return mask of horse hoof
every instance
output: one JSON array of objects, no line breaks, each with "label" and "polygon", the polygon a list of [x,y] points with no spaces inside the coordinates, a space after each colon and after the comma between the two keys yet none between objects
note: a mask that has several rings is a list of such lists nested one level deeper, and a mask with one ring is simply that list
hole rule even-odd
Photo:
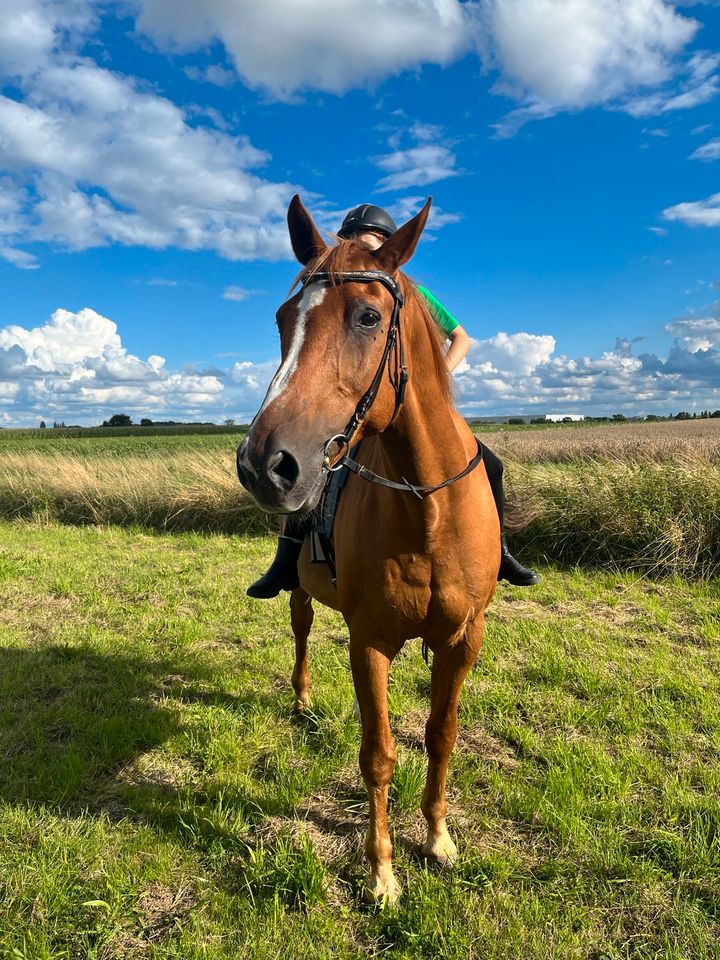
[{"label": "horse hoof", "polygon": [[422,856],[436,867],[441,870],[451,869],[454,865],[457,858],[457,847],[447,834],[445,837],[440,837],[429,840],[421,847]]},{"label": "horse hoof", "polygon": [[309,696],[304,698],[297,698],[294,703],[293,712],[297,715],[302,715],[312,707],[312,702]]},{"label": "horse hoof", "polygon": [[365,902],[382,908],[389,907],[395,904],[399,898],[401,893],[401,887],[392,875],[389,879],[374,878],[364,889],[363,895]]}]

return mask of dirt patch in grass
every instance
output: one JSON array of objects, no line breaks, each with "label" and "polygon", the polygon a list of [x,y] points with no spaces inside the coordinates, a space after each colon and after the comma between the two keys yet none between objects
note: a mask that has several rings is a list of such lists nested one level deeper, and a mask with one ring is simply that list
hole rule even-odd
[{"label": "dirt patch in grass", "polygon": [[[519,761],[515,753],[508,744],[495,737],[479,725],[465,726],[460,717],[457,739],[455,749],[471,754],[502,769],[509,770],[513,769],[518,765]],[[408,748],[425,753],[424,745],[425,727],[428,711],[417,710],[407,714],[400,719],[395,719],[392,725],[393,734],[397,742]]]},{"label": "dirt patch in grass", "polygon": [[187,885],[181,885],[176,891],[161,883],[157,882],[150,885],[140,896],[134,909],[140,928],[140,933],[125,931],[119,932],[107,943],[100,954],[102,960],[141,960],[151,955],[153,945],[165,942],[179,935],[183,924],[191,910],[197,905],[197,895],[193,888]]}]

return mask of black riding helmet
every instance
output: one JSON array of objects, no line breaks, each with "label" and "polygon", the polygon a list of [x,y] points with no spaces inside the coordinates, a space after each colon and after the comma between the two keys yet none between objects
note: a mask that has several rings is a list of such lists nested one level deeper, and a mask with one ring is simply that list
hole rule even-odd
[{"label": "black riding helmet", "polygon": [[357,232],[377,232],[389,238],[398,228],[391,216],[380,207],[369,204],[361,204],[346,215],[338,232],[339,237],[347,239]]}]

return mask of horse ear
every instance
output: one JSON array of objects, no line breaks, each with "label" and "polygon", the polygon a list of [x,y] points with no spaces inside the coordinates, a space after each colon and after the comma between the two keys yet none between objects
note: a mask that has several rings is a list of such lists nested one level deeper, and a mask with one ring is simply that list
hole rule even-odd
[{"label": "horse ear", "polygon": [[375,256],[379,263],[387,272],[392,273],[398,269],[413,256],[418,242],[426,224],[433,198],[429,197],[425,205],[417,215],[401,227],[384,242],[375,252]]},{"label": "horse ear", "polygon": [[316,227],[309,213],[304,206],[297,193],[292,199],[288,209],[287,220],[292,247],[297,259],[301,264],[306,265],[325,251],[327,247]]}]

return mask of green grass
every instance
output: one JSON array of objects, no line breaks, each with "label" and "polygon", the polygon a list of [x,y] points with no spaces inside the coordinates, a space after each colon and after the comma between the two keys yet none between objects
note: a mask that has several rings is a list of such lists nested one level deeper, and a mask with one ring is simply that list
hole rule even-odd
[{"label": "green grass", "polygon": [[401,757],[390,800],[397,872],[405,891],[396,909],[381,911],[362,906],[362,842],[366,805],[356,763],[358,745],[344,626],[338,615],[320,608],[309,646],[315,708],[302,722],[290,714],[292,651],[286,601],[252,602],[242,588],[263,569],[274,545],[270,539],[188,534],[172,536],[115,528],[16,525],[0,525],[0,958],[71,958],[361,958],[608,958],[717,958],[720,925],[720,582],[648,581],[631,575],[543,569],[543,584],[529,592],[502,586],[491,608],[483,653],[466,686],[449,790],[451,827],[462,855],[454,871],[437,875],[416,857],[424,825],[417,809],[424,765],[421,744],[430,681],[417,643],[410,643],[393,667],[389,705]]}]

